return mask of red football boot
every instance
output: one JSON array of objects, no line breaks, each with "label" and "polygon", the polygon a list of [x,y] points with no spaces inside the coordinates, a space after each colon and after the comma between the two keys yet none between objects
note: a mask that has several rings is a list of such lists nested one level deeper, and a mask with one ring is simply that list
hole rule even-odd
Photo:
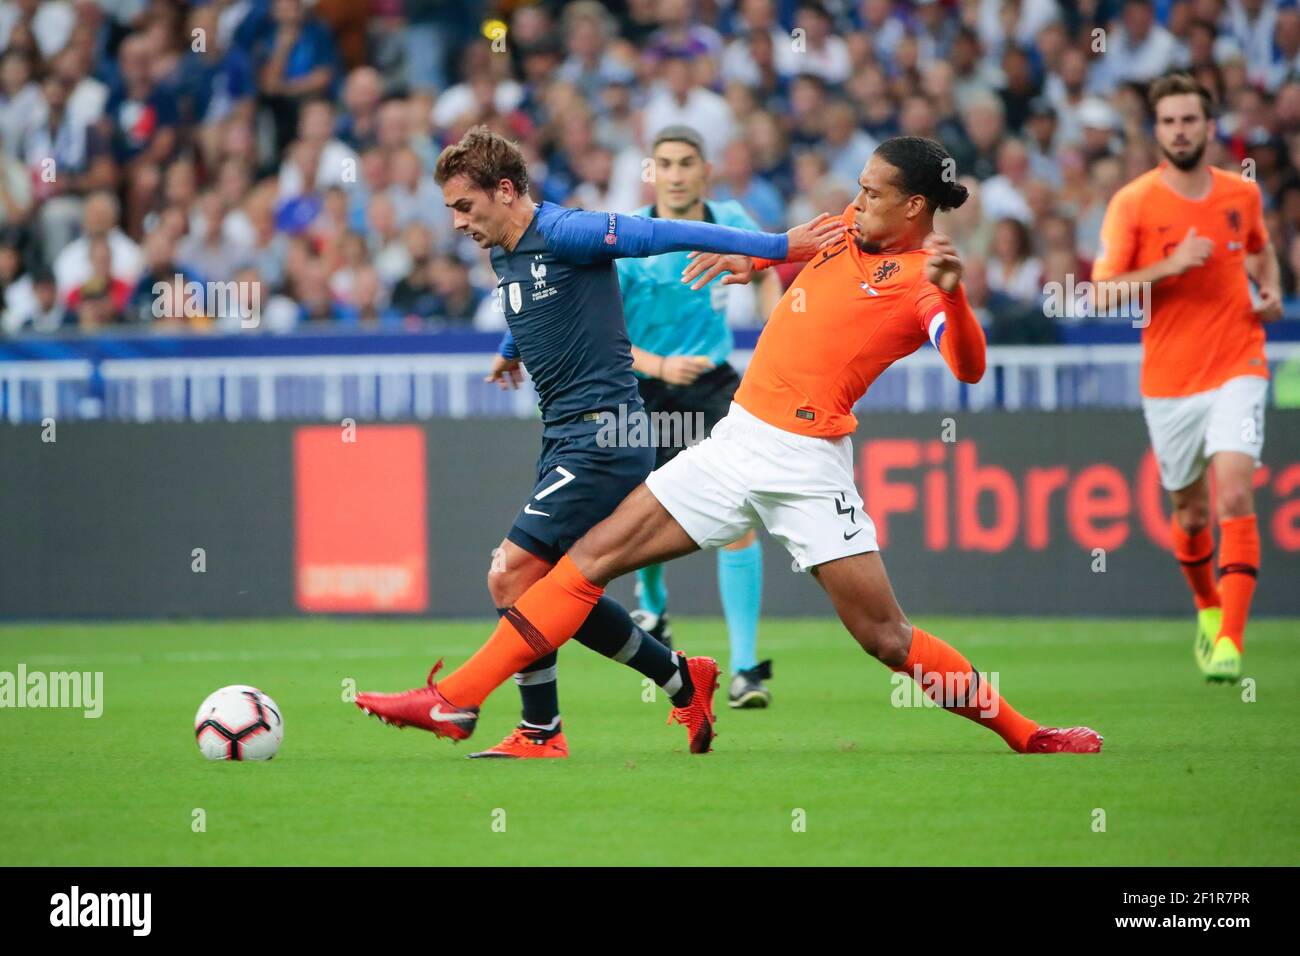
[{"label": "red football boot", "polygon": [[[715,735],[715,717],[713,711],[712,698],[719,685],[719,670],[716,660],[708,657],[693,657],[685,660],[695,690],[690,701],[685,707],[674,707],[668,719],[668,723],[676,722],[685,725],[688,732],[689,748],[691,753],[699,754],[709,752]],[[681,651],[677,651],[678,657],[684,657]]]},{"label": "red football boot", "polygon": [[479,708],[460,708],[450,703],[437,688],[433,678],[444,664],[440,658],[429,673],[426,686],[400,693],[358,693],[355,704],[366,713],[377,717],[385,723],[398,727],[413,726],[456,741],[467,739],[472,735],[479,715]]},{"label": "red football boot", "polygon": [[1088,727],[1074,727],[1072,728],[1040,728],[1032,734],[1026,748],[1026,753],[1098,753],[1102,750],[1103,737]]}]

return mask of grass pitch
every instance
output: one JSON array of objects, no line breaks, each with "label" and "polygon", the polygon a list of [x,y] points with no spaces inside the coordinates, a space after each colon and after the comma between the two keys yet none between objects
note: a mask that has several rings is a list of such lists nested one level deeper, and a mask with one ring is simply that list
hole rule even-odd
[{"label": "grass pitch", "polygon": [[[1191,616],[1186,620],[1045,620],[972,618],[916,620],[962,649],[980,670],[998,672],[1001,691],[1016,708],[1045,724],[1089,724],[1105,735],[1101,756],[1017,756],[992,734],[935,708],[892,707],[890,673],[860,652],[833,620],[763,620],[759,650],[775,659],[774,706],[766,711],[730,712],[720,691],[720,735],[712,755],[689,756],[682,727],[665,725],[667,701],[645,702],[639,676],[574,644],[561,651],[561,699],[572,757],[561,761],[468,761],[463,755],[504,735],[517,719],[517,692],[508,684],[489,699],[474,740],[457,747],[419,731],[386,728],[343,699],[347,679],[361,689],[398,690],[417,685],[440,653],[454,666],[486,637],[491,624],[324,620],[194,623],[11,625],[0,627],[0,671],[103,671],[103,717],[87,720],[79,710],[0,709],[0,865],[334,864],[487,865],[646,864],[1181,865],[1300,864],[1300,742],[1299,620],[1252,621],[1245,661],[1253,686],[1206,686],[1191,660]],[[229,683],[255,683],[280,703],[287,724],[283,748],[271,763],[211,763],[201,758],[192,736],[192,716],[208,692]],[[674,619],[678,640],[693,652],[726,657],[725,630],[718,619]]]}]

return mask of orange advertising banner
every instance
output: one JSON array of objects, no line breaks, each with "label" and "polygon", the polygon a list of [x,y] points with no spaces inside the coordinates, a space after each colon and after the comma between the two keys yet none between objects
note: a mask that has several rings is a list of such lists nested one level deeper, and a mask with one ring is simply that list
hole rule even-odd
[{"label": "orange advertising banner", "polygon": [[295,592],[297,607],[308,612],[425,612],[428,608],[425,432],[419,426],[360,426],[350,429],[337,426],[298,427],[294,436],[295,541]]}]

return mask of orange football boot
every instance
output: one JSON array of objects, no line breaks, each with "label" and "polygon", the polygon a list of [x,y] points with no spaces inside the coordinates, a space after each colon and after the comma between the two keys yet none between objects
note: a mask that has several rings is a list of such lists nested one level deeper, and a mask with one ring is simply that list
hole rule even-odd
[{"label": "orange football boot", "polygon": [[551,758],[566,758],[568,754],[567,742],[562,732],[550,734],[536,731],[521,724],[500,743],[486,750],[469,754],[468,758],[493,758],[516,759]]},{"label": "orange football boot", "polygon": [[[710,752],[713,739],[716,735],[712,698],[719,685],[719,669],[715,659],[707,657],[693,657],[685,660],[694,689],[691,701],[685,707],[674,707],[668,719],[668,723],[677,722],[687,727],[690,752],[697,754]],[[678,656],[685,657],[679,650]]]}]

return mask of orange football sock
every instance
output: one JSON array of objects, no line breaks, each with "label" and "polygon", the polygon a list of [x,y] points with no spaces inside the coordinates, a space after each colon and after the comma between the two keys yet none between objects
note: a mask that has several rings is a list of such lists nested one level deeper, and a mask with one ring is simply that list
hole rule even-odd
[{"label": "orange football sock", "polygon": [[1214,552],[1213,536],[1208,526],[1194,535],[1188,534],[1174,517],[1170,523],[1174,554],[1181,566],[1185,577],[1193,593],[1196,608],[1200,610],[1220,605],[1220,596],[1215,584],[1212,561]]},{"label": "orange football sock", "polygon": [[529,664],[561,646],[577,631],[603,593],[603,588],[590,583],[566,554],[547,575],[532,585],[517,602],[502,615],[492,636],[467,662],[438,682],[438,688],[448,701],[458,707],[478,707],[494,689]]},{"label": "orange football sock", "polygon": [[1230,637],[1239,650],[1243,650],[1245,629],[1250,605],[1256,585],[1260,561],[1260,543],[1256,516],[1252,515],[1220,519],[1219,586],[1223,609],[1220,635]]},{"label": "orange football sock", "polygon": [[1035,722],[1021,715],[1006,702],[991,683],[982,680],[967,659],[951,645],[913,625],[911,647],[905,663],[894,671],[911,675],[931,698],[952,712],[985,726],[1000,736],[1017,752],[1025,752],[1030,738],[1039,727]]}]

